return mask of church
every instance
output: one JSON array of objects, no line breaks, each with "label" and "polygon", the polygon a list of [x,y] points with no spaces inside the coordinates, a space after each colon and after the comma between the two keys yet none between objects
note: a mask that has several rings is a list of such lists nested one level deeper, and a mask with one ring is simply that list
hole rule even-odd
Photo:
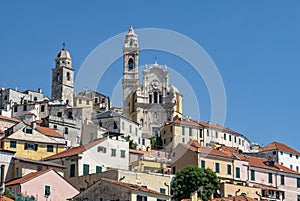
[{"label": "church", "polygon": [[125,42],[123,48],[123,77],[122,81],[123,91],[123,111],[124,115],[130,118],[134,121],[140,124],[141,130],[144,137],[151,137],[159,134],[160,127],[163,126],[166,121],[171,121],[175,117],[182,117],[182,95],[176,87],[169,84],[169,79],[167,67],[166,65],[159,65],[156,60],[154,64],[145,66],[142,72],[143,76],[142,80],[142,84],[140,84],[139,76],[138,72],[139,68],[139,59],[140,51],[137,33],[136,35],[132,26],[131,26],[125,37]]}]

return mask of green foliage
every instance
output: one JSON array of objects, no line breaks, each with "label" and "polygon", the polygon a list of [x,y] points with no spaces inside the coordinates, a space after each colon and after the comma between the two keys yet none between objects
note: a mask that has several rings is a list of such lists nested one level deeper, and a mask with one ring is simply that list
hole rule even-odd
[{"label": "green foliage", "polygon": [[151,137],[151,148],[157,149],[161,149],[162,147],[162,139],[158,136],[155,136]]},{"label": "green foliage", "polygon": [[[178,172],[177,173],[173,183],[171,187],[174,195],[175,200],[180,200],[184,198],[190,198],[190,194],[193,192],[198,191],[198,196],[204,200],[202,201],[208,201],[211,197],[211,195],[215,193],[220,187],[220,184],[218,179],[215,173],[210,169],[206,169],[200,168],[196,166],[186,166],[185,168]],[[203,188],[202,193],[200,190],[201,185]]]},{"label": "green foliage", "polygon": [[14,192],[10,189],[9,188],[5,188],[5,190],[4,195],[9,198],[14,199],[15,195],[14,197]]},{"label": "green foliage", "polygon": [[130,136],[127,136],[127,140],[129,143],[129,148],[132,149],[137,149],[137,145],[134,141],[130,139]]}]

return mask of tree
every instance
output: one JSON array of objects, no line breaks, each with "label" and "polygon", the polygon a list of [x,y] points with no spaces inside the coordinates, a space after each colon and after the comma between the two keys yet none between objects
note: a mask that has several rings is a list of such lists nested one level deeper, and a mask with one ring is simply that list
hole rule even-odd
[{"label": "tree", "polygon": [[216,174],[210,169],[198,168],[200,167],[189,165],[177,173],[175,178],[171,187],[172,189],[175,200],[180,200],[184,198],[190,198],[190,194],[193,192],[198,191],[198,193],[199,197],[203,199],[204,201],[208,201],[211,197],[211,195],[215,193],[219,188],[220,187],[220,183]]}]

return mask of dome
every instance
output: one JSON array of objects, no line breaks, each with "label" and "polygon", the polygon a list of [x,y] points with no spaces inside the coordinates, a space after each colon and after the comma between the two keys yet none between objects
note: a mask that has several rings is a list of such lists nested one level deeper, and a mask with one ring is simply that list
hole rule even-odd
[{"label": "dome", "polygon": [[58,53],[57,58],[71,59],[70,53],[64,48]]}]

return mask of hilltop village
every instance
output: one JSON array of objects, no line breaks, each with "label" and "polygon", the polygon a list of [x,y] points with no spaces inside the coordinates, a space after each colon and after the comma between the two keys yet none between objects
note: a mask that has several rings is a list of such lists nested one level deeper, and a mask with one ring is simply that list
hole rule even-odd
[{"label": "hilltop village", "polygon": [[[58,52],[52,72],[52,91],[51,98],[45,96],[41,88],[36,91],[28,90],[22,92],[8,88],[0,89],[0,148],[1,200],[47,200],[55,201],[72,200],[76,201],[89,200],[167,201],[173,200],[172,183],[177,173],[187,166],[192,165],[213,170],[220,181],[220,189],[212,196],[210,200],[264,200],[277,201],[281,200],[292,201],[300,200],[300,152],[280,142],[273,142],[263,147],[252,143],[245,135],[217,124],[189,118],[182,113],[183,97],[177,87],[169,84],[168,66],[155,63],[145,67],[142,72],[142,85],[139,76],[139,57],[140,53],[138,37],[131,26],[123,44],[123,108],[114,108],[108,96],[92,89],[87,89],[79,93],[74,94],[74,71],[70,52],[64,48]],[[202,195],[193,194],[188,200],[200,200]]]}]

